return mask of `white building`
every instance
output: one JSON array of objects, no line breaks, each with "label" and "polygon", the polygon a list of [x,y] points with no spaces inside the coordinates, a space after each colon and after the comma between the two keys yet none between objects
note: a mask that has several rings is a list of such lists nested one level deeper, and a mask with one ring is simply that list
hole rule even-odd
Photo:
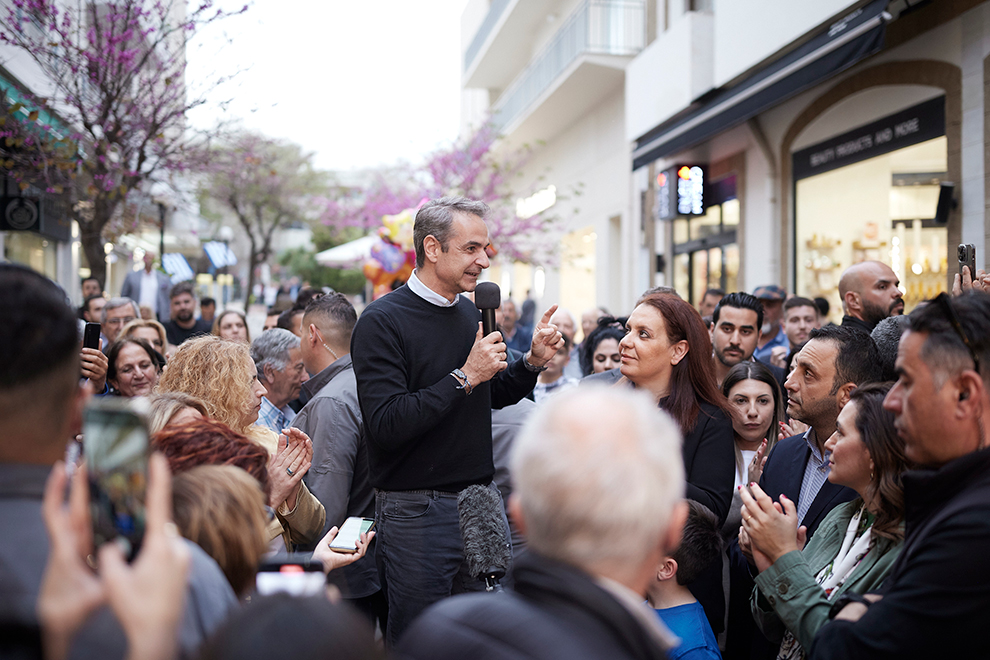
[{"label": "white building", "polygon": [[535,148],[519,190],[539,189],[547,203],[551,185],[557,202],[550,211],[567,221],[567,234],[563,237],[560,268],[543,273],[527,266],[494,265],[489,275],[502,285],[503,293],[521,301],[530,289],[537,299],[558,302],[576,315],[597,304],[618,305],[642,288],[627,265],[631,256],[628,250],[636,238],[628,141],[624,129],[625,70],[646,44],[648,3],[644,0],[470,0],[462,18],[464,110],[464,127],[481,122],[490,111],[504,135],[507,149],[529,144]]},{"label": "white building", "polygon": [[[522,84],[524,58],[531,70],[573,16],[636,14],[645,20],[644,47],[629,55],[599,55],[588,48],[534,94],[519,119],[506,121],[508,141],[544,139],[536,159],[557,186],[585,183],[586,196],[574,201],[581,210],[570,229],[592,228],[593,299],[569,291],[570,265],[547,277],[546,299],[581,308],[591,299],[616,311],[627,311],[638,294],[653,284],[669,284],[694,303],[708,286],[746,291],[773,282],[801,295],[827,297],[838,308],[837,279],[844,267],[868,257],[884,260],[899,273],[909,306],[944,289],[956,267],[956,244],[976,243],[979,268],[988,245],[984,228],[988,147],[984,88],[990,77],[990,2],[932,0],[823,0],[813,3],[782,0],[682,0],[538,2],[474,0],[465,11],[465,117],[476,117],[477,107],[509,108],[509,93]],[[698,167],[704,178],[704,205],[699,215],[676,215],[676,169]],[[945,203],[942,214],[935,214],[940,193]],[[669,219],[658,219],[663,206]]]}]

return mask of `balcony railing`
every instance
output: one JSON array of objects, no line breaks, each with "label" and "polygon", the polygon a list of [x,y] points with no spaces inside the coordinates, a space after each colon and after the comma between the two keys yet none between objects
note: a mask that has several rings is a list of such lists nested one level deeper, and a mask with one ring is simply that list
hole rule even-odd
[{"label": "balcony railing", "polygon": [[482,47],[506,8],[510,4],[511,0],[491,0],[488,12],[466,51],[464,57],[464,71],[467,71],[478,55]]},{"label": "balcony railing", "polygon": [[579,56],[587,54],[598,55],[632,56],[644,49],[646,38],[646,0],[586,0],[567,19],[548,44],[507,88],[493,105],[492,112],[496,128],[502,129],[523,114]]}]

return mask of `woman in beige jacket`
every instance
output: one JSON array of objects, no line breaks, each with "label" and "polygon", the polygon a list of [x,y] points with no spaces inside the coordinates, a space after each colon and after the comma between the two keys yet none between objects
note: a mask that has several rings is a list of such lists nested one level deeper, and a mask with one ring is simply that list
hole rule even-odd
[{"label": "woman in beige jacket", "polygon": [[269,454],[268,473],[271,490],[269,505],[276,514],[267,527],[271,550],[291,550],[294,544],[311,544],[319,539],[325,520],[325,509],[302,481],[312,462],[312,443],[307,435],[294,428],[278,436],[266,428],[254,425],[266,390],[258,380],[256,369],[247,345],[208,335],[191,339],[183,343],[169,362],[155,392],[181,392],[199,398],[205,405],[209,417],[224,423],[267,450]]}]

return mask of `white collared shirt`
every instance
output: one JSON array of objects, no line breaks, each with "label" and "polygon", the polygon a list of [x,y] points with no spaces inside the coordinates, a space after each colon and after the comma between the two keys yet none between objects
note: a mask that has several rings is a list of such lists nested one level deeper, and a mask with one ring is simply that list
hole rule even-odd
[{"label": "white collared shirt", "polygon": [[458,303],[459,296],[455,296],[454,300],[450,301],[440,294],[435,292],[426,285],[418,278],[416,269],[414,270],[406,283],[411,291],[428,302],[440,307],[451,307]]},{"label": "white collared shirt", "polygon": [[139,305],[149,307],[153,313],[157,313],[157,299],[158,279],[156,271],[153,269],[150,273],[144,270],[141,271],[141,280],[139,292]]}]

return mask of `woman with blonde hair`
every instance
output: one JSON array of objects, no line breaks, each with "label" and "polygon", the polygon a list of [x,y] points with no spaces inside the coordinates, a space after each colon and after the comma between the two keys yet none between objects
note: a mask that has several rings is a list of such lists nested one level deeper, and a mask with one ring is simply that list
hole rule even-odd
[{"label": "woman with blonde hair", "polygon": [[149,420],[149,430],[152,435],[171,425],[180,425],[208,417],[206,406],[200,399],[180,392],[159,392],[148,397],[150,405]]},{"label": "woman with blonde hair", "polygon": [[269,455],[268,469],[271,488],[270,505],[277,513],[269,528],[272,539],[282,536],[288,550],[292,544],[309,544],[318,540],[325,521],[325,508],[301,481],[312,463],[312,441],[298,429],[291,429],[279,436],[266,428],[255,424],[266,388],[258,381],[257,371],[246,343],[227,341],[211,334],[187,340],[178,348],[159,383],[156,393],[179,392],[201,399],[206,409],[207,416],[223,423],[265,449]]},{"label": "woman with blonde hair", "polygon": [[126,324],[122,329],[119,336],[122,337],[132,337],[144,339],[159,353],[165,356],[166,352],[167,344],[166,332],[162,324],[155,320],[147,319],[137,319]]}]

